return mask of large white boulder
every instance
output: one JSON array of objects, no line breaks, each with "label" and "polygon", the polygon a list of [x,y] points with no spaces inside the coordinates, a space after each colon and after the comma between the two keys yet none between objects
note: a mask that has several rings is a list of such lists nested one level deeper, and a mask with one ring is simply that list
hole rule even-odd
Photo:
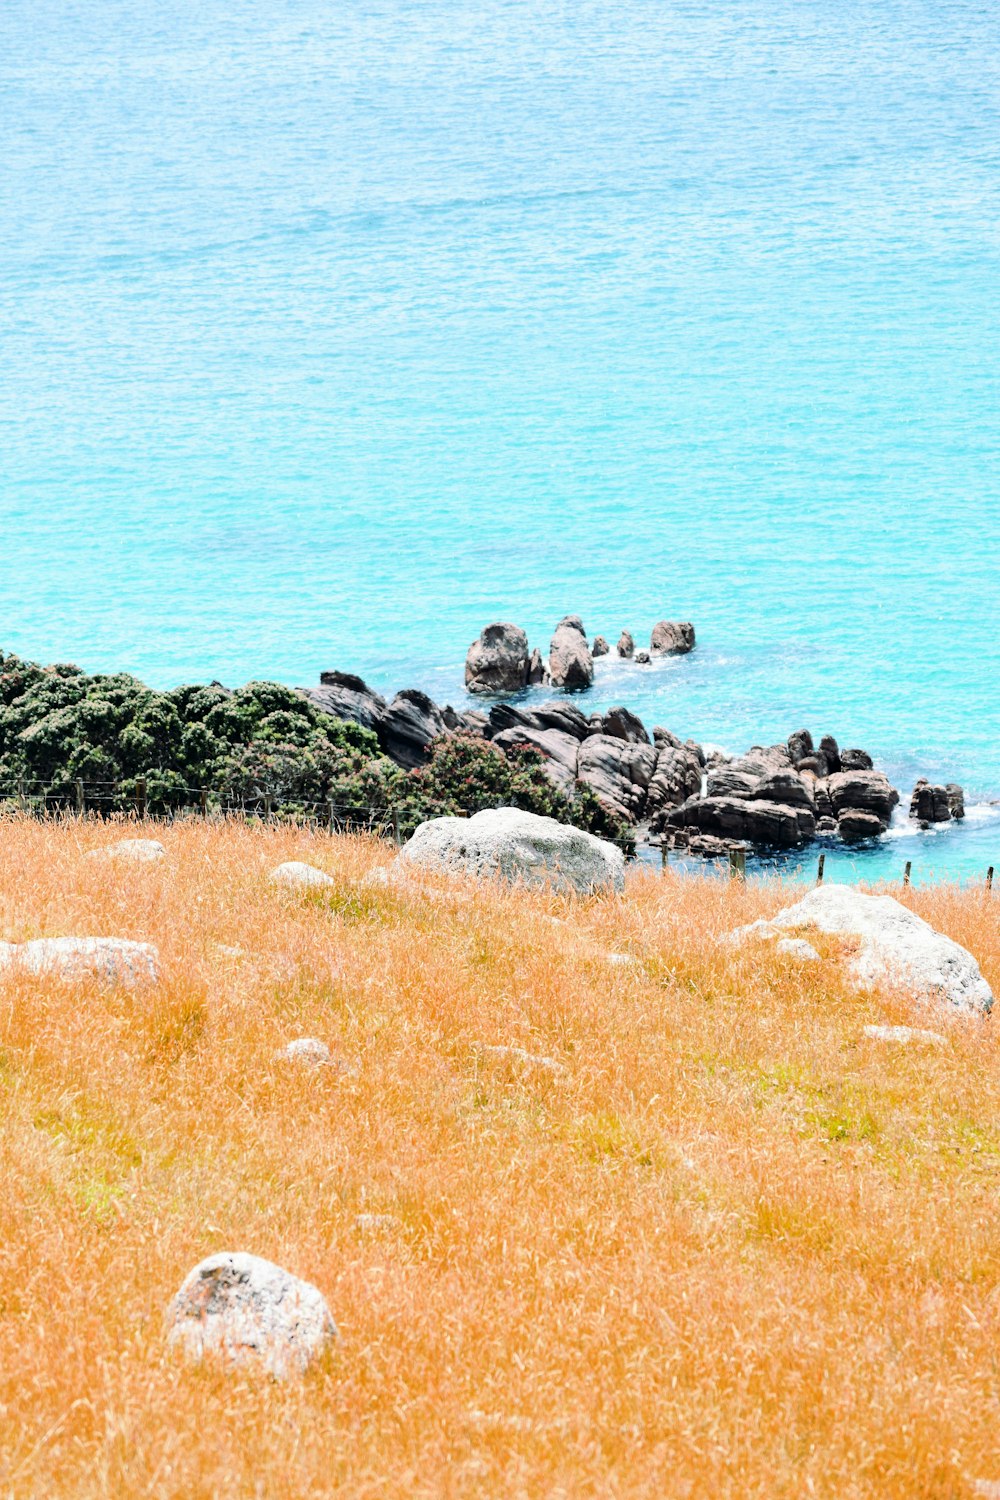
[{"label": "large white boulder", "polygon": [[338,1330],[324,1298],[317,1288],[263,1258],[240,1252],[223,1252],[204,1259],[188,1275],[167,1309],[168,1341],[196,1361],[211,1353],[234,1365],[257,1363],[278,1379],[302,1373],[330,1342],[338,1339]]},{"label": "large white boulder", "polygon": [[271,871],[269,878],[272,884],[280,885],[294,888],[327,887],[335,884],[334,880],[325,872],[302,861],[290,861],[281,864]]},{"label": "large white boulder", "polygon": [[849,973],[858,987],[867,988],[883,985],[906,988],[922,998],[947,1002],[960,1010],[972,1013],[988,1013],[994,998],[972,954],[889,896],[874,896],[845,885],[828,884],[816,888],[798,902],[769,919],[738,930],[732,937],[739,941],[753,937],[768,938],[790,930],[859,936],[860,949],[849,960]]},{"label": "large white boulder", "polygon": [[548,885],[584,894],[606,890],[620,891],[624,885],[624,855],[615,845],[555,820],[511,807],[482,811],[469,818],[441,817],[420,824],[396,860],[401,867],[453,873],[465,873],[535,886]]},{"label": "large white boulder", "polygon": [[159,976],[158,952],[153,945],[120,938],[102,937],[62,937],[37,939],[20,944],[0,943],[0,973],[19,970],[35,975],[46,975],[70,982],[95,976],[107,983],[131,986],[156,981]]}]

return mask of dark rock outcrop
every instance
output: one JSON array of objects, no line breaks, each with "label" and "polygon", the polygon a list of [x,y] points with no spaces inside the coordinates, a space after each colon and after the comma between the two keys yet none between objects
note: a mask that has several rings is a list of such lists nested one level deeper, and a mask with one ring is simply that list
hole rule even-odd
[{"label": "dark rock outcrop", "polygon": [[610,648],[606,638],[598,634],[594,639],[592,647],[592,655],[595,659],[609,654]]},{"label": "dark rock outcrop", "polygon": [[527,685],[529,670],[529,650],[527,636],[521,628],[509,623],[498,622],[486,626],[476,641],[469,647],[465,665],[465,686],[470,693],[495,694],[518,692]]},{"label": "dark rock outcrop", "polygon": [[352,674],[331,670],[321,672],[320,687],[303,690],[307,699],[322,711],[334,717],[354,722],[377,733],[387,705],[383,697],[369,688],[361,678]]},{"label": "dark rock outcrop", "polygon": [[789,736],[787,743],[787,751],[792,764],[797,765],[806,758],[814,756],[815,748],[811,733],[807,729],[802,729]]},{"label": "dark rock outcrop", "polygon": [[634,654],[634,660],[637,664],[644,665],[648,665],[651,659],[648,651],[640,650]]},{"label": "dark rock outcrop", "polygon": [[849,807],[840,814],[837,825],[837,830],[841,838],[846,842],[854,842],[869,838],[876,838],[884,831],[883,824],[875,813]]},{"label": "dark rock outcrop", "polygon": [[850,771],[872,770],[873,766],[872,758],[866,751],[857,748],[846,748],[840,752],[841,770],[845,772]]},{"label": "dark rock outcrop", "polygon": [[923,823],[946,822],[955,817],[964,817],[964,795],[961,787],[954,783],[946,785],[929,783],[925,778],[920,778],[914,788],[910,803],[909,816]]},{"label": "dark rock outcrop", "polygon": [[428,747],[433,740],[447,731],[441,710],[426,694],[414,689],[407,689],[400,692],[386,705],[378,730],[380,742],[388,755],[403,767],[412,768],[424,763]]},{"label": "dark rock outcrop", "polygon": [[607,807],[631,821],[637,821],[645,811],[646,794],[656,766],[657,754],[655,748],[647,743],[639,743],[605,734],[589,736],[580,744],[577,771],[578,779],[588,785]]},{"label": "dark rock outcrop", "polygon": [[963,788],[958,784],[953,782],[946,784],[950,809],[952,818],[956,820],[962,820],[965,816],[965,805]]},{"label": "dark rock outcrop", "polygon": [[828,778],[826,783],[833,809],[839,821],[845,811],[862,811],[875,814],[884,828],[888,826],[893,809],[900,797],[883,773],[872,770],[850,770],[841,772]]},{"label": "dark rock outcrop", "polygon": [[794,847],[815,835],[815,818],[809,810],[753,799],[715,797],[702,799],[692,798],[668,814],[666,823],[678,827],[696,827],[701,832],[779,847]]},{"label": "dark rock outcrop", "polygon": [[694,649],[696,643],[694,625],[690,622],[659,621],[654,627],[651,634],[650,653],[654,656],[687,654]]},{"label": "dark rock outcrop", "polygon": [[529,685],[543,684],[547,679],[547,668],[539,648],[534,647],[529,660],[527,680]]},{"label": "dark rock outcrop", "polygon": [[657,747],[656,765],[647,792],[646,813],[651,819],[651,831],[655,833],[662,831],[669,810],[700,794],[702,782],[702,768],[698,757],[687,746],[664,744]]},{"label": "dark rock outcrop", "polygon": [[522,726],[539,730],[555,729],[582,740],[594,731],[590,722],[575,705],[564,700],[554,700],[530,708],[506,704],[495,705],[490,712],[490,724],[494,739],[498,732],[511,727]]},{"label": "dark rock outcrop", "polygon": [[632,636],[627,630],[623,630],[617,643],[616,650],[619,657],[627,659],[632,659],[634,652],[634,641]]},{"label": "dark rock outcrop", "polygon": [[641,720],[624,706],[617,706],[609,710],[603,717],[603,734],[636,743],[649,744],[649,736]]},{"label": "dark rock outcrop", "polygon": [[580,741],[574,736],[557,729],[536,727],[529,724],[514,724],[494,734],[492,743],[506,752],[518,746],[528,745],[539,751],[545,758],[547,774],[558,789],[572,795],[576,784]]},{"label": "dark rock outcrop", "polygon": [[549,662],[549,675],[552,685],[574,691],[587,689],[593,683],[593,657],[584,631],[582,622],[578,616],[566,616],[557,626],[550,645]]}]

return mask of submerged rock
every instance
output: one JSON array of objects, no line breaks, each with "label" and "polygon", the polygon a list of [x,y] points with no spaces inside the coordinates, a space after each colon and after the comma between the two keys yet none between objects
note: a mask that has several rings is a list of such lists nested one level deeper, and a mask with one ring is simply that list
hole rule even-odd
[{"label": "submerged rock", "polygon": [[498,622],[485,627],[476,641],[469,647],[465,665],[465,684],[468,692],[494,694],[518,692],[527,685],[529,670],[529,650],[527,636],[521,628],[513,624]]},{"label": "submerged rock", "polygon": [[317,1288],[263,1258],[240,1252],[225,1252],[204,1259],[189,1273],[167,1310],[168,1342],[196,1361],[212,1354],[233,1365],[258,1364],[277,1379],[303,1374],[311,1362],[340,1336],[324,1297]]},{"label": "submerged rock", "polygon": [[585,894],[595,891],[624,889],[624,856],[615,845],[568,825],[511,807],[479,812],[469,819],[444,817],[422,823],[397,857],[398,865],[445,873],[472,875],[531,885],[552,886]]}]

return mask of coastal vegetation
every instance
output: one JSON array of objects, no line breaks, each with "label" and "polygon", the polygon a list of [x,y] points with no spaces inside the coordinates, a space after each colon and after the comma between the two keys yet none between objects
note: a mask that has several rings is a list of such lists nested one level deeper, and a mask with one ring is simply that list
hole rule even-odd
[{"label": "coastal vegetation", "polygon": [[[992,1022],[927,1016],[903,997],[848,989],[839,939],[815,937],[819,960],[805,964],[767,944],[731,947],[718,939],[788,903],[789,887],[635,873],[622,895],[585,899],[460,880],[373,881],[392,855],[383,841],[285,826],[190,820],[171,825],[7,817],[0,821],[0,941],[94,932],[156,944],[161,979],[134,992],[22,973],[2,977],[0,1015],[0,1487],[10,1496],[109,1497],[604,1495],[908,1500],[996,1494],[996,1362],[1000,1243],[996,1085],[1000,1056]],[[165,1338],[165,1309],[194,1264],[225,1249],[265,1256],[321,1290],[342,1337],[303,1378],[276,1382],[251,1370],[189,1364]],[[1000,926],[984,892],[940,886],[892,893],[975,954],[994,989],[1000,982]],[[310,892],[274,887],[267,874],[286,859],[322,867],[333,884]],[[148,864],[99,856],[125,833],[161,839],[166,856]],[[332,1062],[311,1068],[289,1062],[282,1049],[304,1035],[327,1045]],[[934,1027],[944,1041],[868,1039],[866,1025]]]},{"label": "coastal vegetation", "polygon": [[104,812],[129,811],[141,798],[151,814],[179,810],[196,803],[205,789],[210,807],[256,809],[265,803],[274,814],[326,816],[332,804],[339,822],[364,822],[392,813],[404,832],[428,817],[507,805],[550,816],[629,845],[632,830],[584,786],[571,793],[556,788],[545,772],[542,754],[530,745],[513,745],[505,752],[472,735],[442,735],[428,744],[420,765],[404,769],[385,754],[374,732],[349,719],[328,714],[296,690],[274,682],[252,682],[234,691],[215,683],[157,692],[125,673],[90,675],[71,665],[42,666],[0,652],[0,798],[31,800],[41,787],[49,804],[72,803],[76,781],[88,783],[94,803]]}]

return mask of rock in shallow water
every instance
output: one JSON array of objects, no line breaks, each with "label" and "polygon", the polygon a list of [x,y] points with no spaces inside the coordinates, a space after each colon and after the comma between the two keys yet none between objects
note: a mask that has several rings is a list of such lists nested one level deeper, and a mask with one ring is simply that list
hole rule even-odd
[{"label": "rock in shallow water", "polygon": [[737,930],[732,936],[737,942],[752,937],[772,938],[782,931],[799,930],[858,936],[861,940],[859,951],[849,959],[848,971],[855,983],[863,988],[885,985],[907,989],[917,997],[947,1003],[964,1013],[983,1014],[989,1011],[994,998],[972,954],[890,897],[870,895],[851,887],[830,883],[812,890],[807,896],[770,919]]},{"label": "rock in shallow water", "polygon": [[499,808],[480,812],[469,818],[442,817],[422,823],[397,857],[397,865],[454,874],[468,874],[530,885],[552,886],[585,894],[596,891],[624,889],[624,856],[616,846],[582,830],[515,808]]},{"label": "rock in shallow water", "polygon": [[494,694],[518,692],[527,685],[529,668],[529,649],[527,636],[521,628],[513,624],[498,622],[485,627],[477,640],[470,646],[465,663],[465,684],[468,692]]},{"label": "rock in shallow water", "polygon": [[168,1342],[196,1361],[213,1354],[234,1365],[256,1363],[276,1377],[283,1378],[303,1373],[311,1362],[340,1335],[327,1305],[318,1289],[263,1258],[240,1252],[226,1252],[203,1259],[189,1274],[168,1308]]},{"label": "rock in shallow water", "polygon": [[566,616],[558,625],[550,643],[549,666],[549,675],[552,685],[571,690],[582,690],[592,685],[594,673],[592,655],[580,618],[576,616]]}]

